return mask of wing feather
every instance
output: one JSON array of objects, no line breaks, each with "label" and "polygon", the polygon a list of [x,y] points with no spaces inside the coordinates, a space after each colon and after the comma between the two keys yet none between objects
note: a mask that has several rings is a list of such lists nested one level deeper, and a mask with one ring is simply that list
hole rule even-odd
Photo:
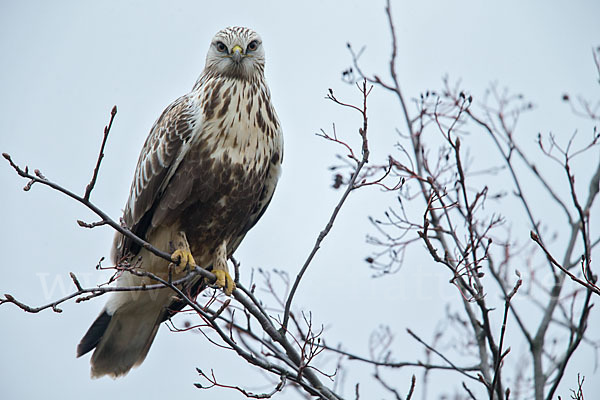
[{"label": "wing feather", "polygon": [[[137,236],[144,237],[149,227],[154,209],[169,181],[189,148],[189,144],[196,129],[193,99],[189,94],[179,98],[168,106],[154,124],[144,144],[139,157],[129,197],[124,210],[123,221]],[[113,247],[113,262],[120,258],[129,252],[135,254],[138,248],[130,241],[117,234]]]}]

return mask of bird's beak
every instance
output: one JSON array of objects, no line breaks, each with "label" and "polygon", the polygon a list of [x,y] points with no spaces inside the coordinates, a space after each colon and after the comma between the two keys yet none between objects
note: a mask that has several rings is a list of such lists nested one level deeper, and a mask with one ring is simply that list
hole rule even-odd
[{"label": "bird's beak", "polygon": [[243,56],[243,50],[239,45],[235,45],[232,49],[231,52],[231,56],[234,61],[234,62],[239,63],[241,60]]}]

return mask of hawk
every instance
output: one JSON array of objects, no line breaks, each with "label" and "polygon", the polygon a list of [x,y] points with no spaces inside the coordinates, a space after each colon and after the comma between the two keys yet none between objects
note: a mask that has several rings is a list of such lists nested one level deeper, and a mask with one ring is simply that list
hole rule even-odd
[{"label": "hawk", "polygon": [[[124,209],[123,221],[132,232],[161,250],[168,251],[179,264],[173,275],[173,280],[185,276],[184,269],[187,265],[211,269],[217,277],[216,284],[229,296],[236,287],[228,271],[227,260],[240,244],[246,234],[262,216],[273,195],[279,175],[283,152],[283,138],[279,121],[271,102],[270,92],[264,77],[265,56],[261,38],[255,31],[244,27],[227,27],[215,35],[209,47],[204,70],[189,93],[179,98],[167,107],[153,126],[139,156],[129,197]],[[91,359],[91,377],[123,375],[144,360],[154,339],[160,324],[185,305],[167,288],[150,291],[115,292],[76,348],[78,358],[94,349]],[[111,254],[115,265],[126,260],[136,267],[167,278],[170,264],[117,232]],[[118,286],[137,286],[155,283],[146,277],[140,277],[124,271],[117,280]],[[197,278],[184,289],[196,296],[202,286],[202,279]]]}]

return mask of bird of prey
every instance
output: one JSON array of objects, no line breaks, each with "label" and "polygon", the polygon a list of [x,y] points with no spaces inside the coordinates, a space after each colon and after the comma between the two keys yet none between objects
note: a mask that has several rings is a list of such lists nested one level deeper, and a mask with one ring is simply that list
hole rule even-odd
[{"label": "bird of prey", "polygon": [[[172,279],[185,276],[184,267],[196,265],[211,269],[217,277],[216,284],[229,296],[236,287],[228,271],[227,260],[263,214],[271,199],[279,176],[283,152],[283,138],[279,120],[272,105],[270,93],[264,77],[265,56],[261,38],[255,31],[244,27],[229,27],[217,32],[210,45],[204,70],[190,92],[171,103],[154,124],[140,154],[129,197],[124,209],[123,222],[132,232],[157,248],[170,253],[173,261],[180,261]],[[149,291],[115,292],[76,348],[78,357],[94,349],[91,359],[91,377],[123,375],[144,360],[161,323],[184,306],[181,300],[174,297],[170,288]],[[133,266],[167,279],[170,264],[117,232],[111,254],[115,265],[127,261]],[[124,271],[117,280],[118,286],[137,286],[156,283],[146,277],[141,277]],[[202,280],[198,278],[185,288],[194,296],[200,289]]]}]

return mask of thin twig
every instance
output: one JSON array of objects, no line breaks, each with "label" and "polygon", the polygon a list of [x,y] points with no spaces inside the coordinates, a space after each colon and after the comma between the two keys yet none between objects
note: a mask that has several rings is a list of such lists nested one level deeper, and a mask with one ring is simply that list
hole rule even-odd
[{"label": "thin twig", "polygon": [[500,336],[498,350],[498,357],[495,361],[494,372],[494,377],[489,390],[490,400],[494,400],[494,390],[501,390],[500,370],[503,360],[510,350],[510,348],[505,352],[503,354],[503,347],[507,323],[507,321],[510,303],[512,299],[522,284],[522,280],[518,271],[515,272],[519,278],[512,290],[505,298],[505,304]]},{"label": "thin twig", "polygon": [[576,276],[570,271],[558,262],[552,255],[541,241],[535,232],[531,231],[530,234],[531,239],[536,243],[545,254],[548,260],[556,267],[566,274],[570,278],[577,283],[585,287],[596,294],[600,296],[600,290],[597,286],[590,282],[585,281],[581,279]]},{"label": "thin twig", "polygon": [[[103,286],[99,287],[83,288],[74,274],[69,273],[77,289],[77,291],[44,305],[36,307],[32,307],[17,300],[11,294],[4,294],[4,298],[0,300],[0,305],[6,303],[10,303],[14,304],[23,310],[29,313],[37,313],[50,308],[55,312],[59,313],[63,311],[57,306],[78,296],[75,302],[79,302],[111,292],[137,292],[157,290],[166,288],[162,283],[149,285],[137,286]],[[194,277],[198,275],[198,272],[192,271],[186,276],[178,280],[172,282],[173,286],[183,284],[189,281]],[[79,297],[86,294],[92,296]]]},{"label": "thin twig", "polygon": [[117,108],[115,104],[112,109],[109,124],[105,126],[104,131],[103,138],[98,157],[96,165],[93,172],[93,175],[90,182],[87,186],[85,191],[84,198],[85,200],[89,200],[92,191],[96,183],[97,178],[99,171],[101,162],[104,156],[104,151],[107,140],[112,124],[117,112]]},{"label": "thin twig", "polygon": [[409,391],[405,399],[406,400],[411,400],[412,397],[415,389],[416,383],[416,378],[414,374],[413,373],[411,380],[411,385],[409,389]]},{"label": "thin twig", "polygon": [[458,367],[451,365],[444,365],[425,363],[420,361],[412,362],[408,361],[404,362],[379,361],[365,357],[323,344],[320,344],[321,347],[329,351],[346,356],[348,360],[354,361],[359,361],[368,364],[381,367],[393,368],[394,369],[406,367],[419,367],[428,370],[456,370],[457,368],[464,371],[480,371],[480,365],[474,365],[463,367]]},{"label": "thin twig", "polygon": [[362,158],[358,163],[344,192],[333,211],[328,222],[325,227],[319,234],[313,247],[296,278],[287,298],[283,318],[282,327],[280,331],[282,335],[286,332],[290,316],[292,301],[302,278],[325,237],[329,234],[340,211],[351,191],[355,189],[355,182],[363,166],[368,162],[369,152],[367,138],[368,119],[367,118],[367,98],[371,90],[367,85],[367,81],[363,80],[362,88],[360,88],[363,97],[362,108],[344,103],[338,101],[331,90],[328,97],[337,104],[355,109],[359,111],[363,118],[363,126],[359,130],[362,140]]},{"label": "thin twig", "polygon": [[10,155],[6,153],[2,153],[3,156],[15,170],[19,176],[30,179],[29,184],[25,187],[31,187],[32,184],[39,183],[48,186],[57,191],[64,194],[82,204],[100,217],[103,222],[102,225],[109,225],[123,235],[130,239],[136,244],[144,248],[154,254],[166,260],[171,261],[170,254],[156,248],[149,243],[132,233],[128,227],[122,226],[112,219],[104,212],[88,200],[74,193],[58,184],[53,182],[42,176],[29,174],[27,167],[24,171],[15,163],[14,163]]},{"label": "thin twig", "polygon": [[481,380],[477,377],[467,373],[467,372],[454,364],[448,358],[425,342],[413,332],[407,328],[407,332],[416,340],[423,345],[429,350],[436,354],[451,366],[455,370],[465,376],[476,381],[480,381]]}]

